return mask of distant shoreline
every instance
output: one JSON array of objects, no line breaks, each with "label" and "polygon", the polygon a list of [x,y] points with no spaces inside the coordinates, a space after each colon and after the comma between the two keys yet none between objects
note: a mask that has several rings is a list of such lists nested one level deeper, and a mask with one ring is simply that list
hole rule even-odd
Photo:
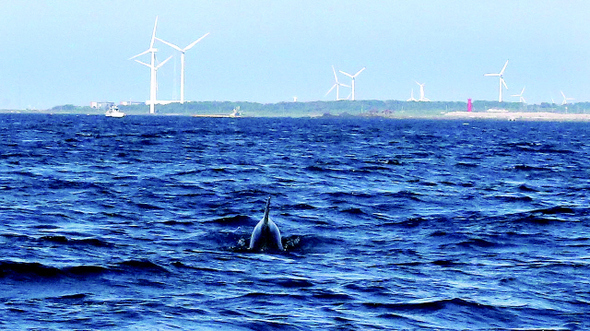
[{"label": "distant shoreline", "polygon": [[522,121],[581,121],[583,122],[590,121],[590,114],[577,114],[541,112],[463,112],[457,111],[455,112],[450,112],[445,114],[444,117],[452,119],[488,119],[499,120]]},{"label": "distant shoreline", "polygon": [[[158,113],[154,114],[142,113],[127,113],[131,116],[183,116],[199,118],[264,118],[268,117],[279,118],[313,118],[317,119],[326,118],[363,118],[402,119],[448,120],[494,120],[517,121],[544,121],[567,122],[590,122],[590,114],[570,113],[534,112],[484,111],[471,112],[463,111],[452,111],[450,112],[442,112],[437,114],[403,113],[398,112],[386,114],[381,113],[375,114],[366,113],[354,114],[343,113],[339,114],[326,113],[321,115],[319,114],[292,114],[270,115],[267,113],[262,113],[258,114],[254,112],[240,116],[233,116],[230,114],[202,114],[180,113]],[[17,110],[0,110],[0,114],[33,114],[56,115],[73,115],[104,116],[104,113],[96,111],[90,112],[64,112]]]},{"label": "distant shoreline", "polygon": [[[531,104],[478,100],[472,102],[472,113],[467,113],[467,103],[460,101],[435,101],[423,102],[392,100],[341,100],[337,101],[316,101],[263,103],[243,101],[194,101],[182,103],[170,103],[156,107],[156,115],[176,115],[212,117],[226,116],[238,113],[244,117],[370,117],[393,118],[422,118],[439,119],[458,118],[510,120],[543,120],[566,121],[588,121],[586,114],[590,114],[590,102],[580,102],[573,104],[557,104],[551,103]],[[2,112],[69,114],[105,114],[107,107],[96,108],[67,104],[43,110],[0,110]],[[120,104],[118,109],[128,115],[148,115],[149,107],[144,104],[136,104],[124,105]],[[104,102],[111,105],[115,102]]]}]

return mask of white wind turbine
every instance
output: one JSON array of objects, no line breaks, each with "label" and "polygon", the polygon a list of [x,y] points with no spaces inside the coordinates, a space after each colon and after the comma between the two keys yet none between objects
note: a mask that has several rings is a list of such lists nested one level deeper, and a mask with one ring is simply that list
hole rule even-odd
[{"label": "white wind turbine", "polygon": [[520,94],[512,95],[510,96],[515,97],[519,97],[519,102],[524,103],[526,103],[526,101],[523,96],[524,90],[525,92],[525,88],[524,86]]},{"label": "white wind turbine", "polygon": [[130,60],[151,52],[151,60],[150,64],[145,63],[135,59],[135,61],[146,66],[150,69],[150,102],[149,100],[151,114],[155,113],[155,105],[157,101],[157,71],[162,65],[168,61],[172,57],[170,57],[163,62],[156,66],[156,56],[157,50],[154,46],[158,17],[156,17],[155,23],[153,31],[149,49],[145,51],[130,58]]},{"label": "white wind turbine", "polygon": [[184,103],[184,94],[185,72],[185,52],[189,50],[209,34],[210,33],[206,33],[205,35],[193,42],[183,49],[182,49],[178,46],[166,41],[156,37],[157,40],[181,52],[181,89],[180,93],[181,97],[180,103]]},{"label": "white wind turbine", "polygon": [[342,86],[351,88],[349,87],[351,86],[344,84],[340,83],[338,80],[336,72],[334,68],[334,66],[332,66],[334,77],[335,79],[335,83],[325,95],[326,97],[335,87],[336,89],[336,101],[341,100],[339,96],[339,87]]},{"label": "white wind turbine", "polygon": [[508,63],[508,59],[505,64],[500,73],[496,74],[484,74],[484,76],[492,76],[499,77],[499,102],[501,102],[503,101],[502,96],[502,84],[507,90],[508,88],[503,78],[503,74],[505,70]]},{"label": "white wind turbine", "polygon": [[168,58],[159,64],[155,66],[142,62],[138,60],[134,60],[137,62],[150,68],[153,73],[152,78],[150,90],[154,90],[157,91],[149,94],[154,96],[153,99],[150,96],[150,113],[155,113],[155,103],[157,103],[157,92],[158,88],[157,79],[157,70],[161,67],[168,61],[173,57],[169,56]]},{"label": "white wind turbine", "polygon": [[562,105],[564,105],[568,104],[568,101],[572,101],[576,99],[572,98],[567,98],[563,92],[561,91],[560,91],[563,97]]},{"label": "white wind turbine", "polygon": [[420,87],[420,99],[417,101],[430,101],[429,99],[425,98],[424,94],[424,87],[425,83],[423,83],[421,84],[416,81],[415,81]]},{"label": "white wind turbine", "polygon": [[339,72],[351,78],[352,79],[351,88],[351,100],[355,101],[355,79],[360,73],[366,69],[366,67],[363,67],[363,68],[356,73],[357,74],[351,75],[349,74],[340,70]]},{"label": "white wind turbine", "polygon": [[413,93],[413,88],[411,91],[411,97],[406,101],[419,101],[415,99]]}]

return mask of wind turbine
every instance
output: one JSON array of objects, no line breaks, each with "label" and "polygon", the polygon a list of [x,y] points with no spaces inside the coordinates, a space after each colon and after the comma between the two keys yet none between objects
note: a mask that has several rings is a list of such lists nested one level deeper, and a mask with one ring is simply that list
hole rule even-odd
[{"label": "wind turbine", "polygon": [[519,102],[524,103],[526,103],[526,101],[523,96],[524,90],[525,92],[525,88],[524,86],[520,94],[512,95],[510,96],[515,97],[519,97]]},{"label": "wind turbine", "polygon": [[154,77],[152,81],[151,89],[154,89],[153,85],[154,86],[155,86],[156,93],[154,93],[154,99],[150,101],[150,113],[155,113],[152,109],[156,106],[154,106],[155,102],[157,102],[156,96],[158,88],[157,81],[157,70],[161,67],[168,61],[173,57],[169,56],[168,58],[159,64],[154,67],[152,64],[148,64],[135,59],[135,61],[150,68],[154,73],[152,77]]},{"label": "wind turbine", "polygon": [[185,72],[185,52],[189,50],[209,34],[209,32],[190,44],[183,49],[182,49],[178,46],[166,41],[156,37],[157,40],[181,52],[181,98],[180,103],[184,103],[184,94]]},{"label": "wind turbine", "polygon": [[484,74],[484,76],[494,76],[499,77],[499,102],[502,102],[502,86],[503,84],[506,89],[508,89],[508,88],[503,78],[503,74],[505,70],[508,63],[508,59],[505,64],[500,73],[496,74]]},{"label": "wind turbine", "polygon": [[335,87],[336,89],[336,101],[341,100],[339,96],[339,87],[342,86],[351,88],[350,87],[350,86],[340,83],[338,80],[336,72],[334,68],[334,66],[332,66],[335,82],[333,86],[331,88],[326,94],[325,96],[327,96]]},{"label": "wind turbine", "polygon": [[355,101],[355,79],[360,73],[366,69],[366,67],[363,67],[363,68],[356,73],[357,74],[351,75],[349,74],[340,70],[339,72],[351,78],[352,79],[351,88],[351,96],[352,96],[351,100]]},{"label": "wind turbine", "polygon": [[411,97],[406,101],[419,101],[415,99],[413,93],[413,88],[411,91]]},{"label": "wind turbine", "polygon": [[424,87],[425,83],[423,83],[421,84],[416,81],[415,81],[420,87],[420,99],[417,101],[430,101],[429,99],[425,98],[424,94]]},{"label": "wind turbine", "polygon": [[567,98],[563,92],[561,91],[560,91],[563,97],[562,105],[564,105],[568,104],[568,101],[576,100],[573,98]]},{"label": "wind turbine", "polygon": [[159,65],[156,65],[156,56],[157,50],[154,46],[158,17],[156,17],[155,23],[153,31],[149,49],[145,51],[130,58],[130,60],[151,52],[151,63],[149,64],[144,63],[137,60],[134,60],[150,68],[150,102],[149,100],[151,114],[155,113],[155,105],[157,97],[157,69],[166,62],[169,58],[165,61]]}]

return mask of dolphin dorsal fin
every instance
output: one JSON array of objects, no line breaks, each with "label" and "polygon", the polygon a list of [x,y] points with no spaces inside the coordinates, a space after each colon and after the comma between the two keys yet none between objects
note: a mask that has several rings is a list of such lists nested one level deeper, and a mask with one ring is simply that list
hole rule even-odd
[{"label": "dolphin dorsal fin", "polygon": [[269,216],[270,206],[271,197],[270,196],[267,200],[266,206],[265,208],[264,217],[263,219],[265,224],[267,224],[269,220]]}]

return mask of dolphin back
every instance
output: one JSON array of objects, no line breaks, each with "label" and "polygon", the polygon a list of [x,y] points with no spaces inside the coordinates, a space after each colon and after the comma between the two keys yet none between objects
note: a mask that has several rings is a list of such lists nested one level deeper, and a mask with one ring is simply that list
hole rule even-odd
[{"label": "dolphin back", "polygon": [[269,216],[270,206],[270,196],[267,201],[264,216],[262,220],[257,224],[252,233],[250,241],[249,250],[261,250],[274,249],[278,250],[283,251],[284,249],[282,245],[281,236],[280,232],[276,224],[271,220]]}]

